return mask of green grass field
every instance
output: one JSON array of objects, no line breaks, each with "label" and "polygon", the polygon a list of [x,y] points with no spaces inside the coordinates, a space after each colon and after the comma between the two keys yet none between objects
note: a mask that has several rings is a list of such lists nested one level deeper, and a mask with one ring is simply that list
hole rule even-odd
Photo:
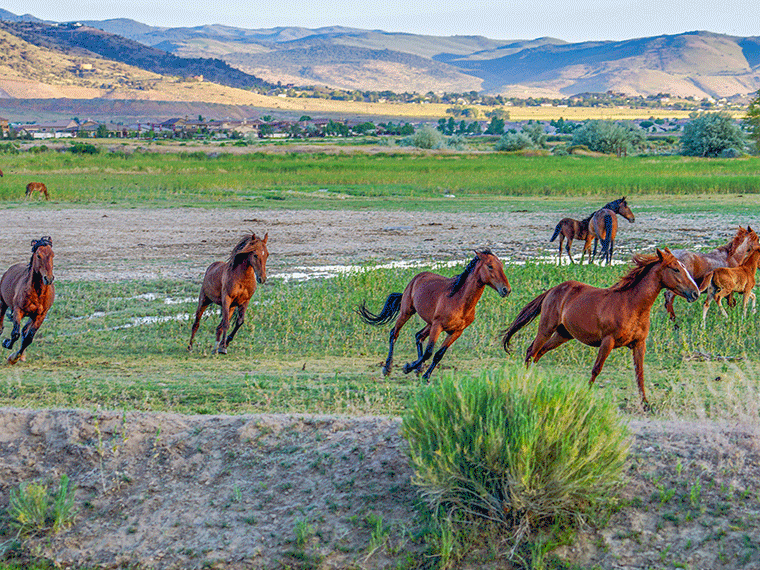
[{"label": "green grass field", "polygon": [[[191,354],[185,349],[201,275],[196,281],[57,282],[57,301],[28,354],[28,361],[0,371],[0,405],[32,407],[78,407],[202,413],[288,412],[397,415],[403,412],[408,397],[421,383],[416,377],[401,374],[401,366],[413,356],[417,322],[408,324],[397,344],[395,373],[384,379],[379,371],[386,354],[388,327],[374,328],[360,322],[352,310],[365,298],[376,311],[390,291],[400,291],[418,270],[367,269],[330,279],[295,282],[272,279],[257,291],[247,322],[225,357],[210,354],[218,311],[208,311]],[[4,175],[0,196],[6,208],[133,207],[392,209],[489,212],[508,207],[538,212],[548,205],[571,209],[597,195],[647,194],[649,212],[722,211],[740,216],[757,212],[760,174],[760,157],[736,160],[700,160],[677,157],[633,157],[625,159],[582,157],[527,157],[491,154],[263,154],[234,155],[115,153],[86,156],[49,152],[2,155]],[[675,332],[659,302],[655,305],[646,361],[647,387],[658,414],[685,416],[731,417],[740,412],[757,415],[759,327],[756,314],[743,320],[736,309],[725,324],[713,310],[705,332],[701,327],[701,307],[678,301],[681,329]],[[570,278],[605,287],[623,275],[624,267],[557,267],[549,263],[507,266],[506,270],[515,292],[506,300],[487,289],[479,305],[477,320],[452,347],[434,376],[520,363],[537,325],[523,330],[514,340],[515,354],[506,356],[497,337],[524,305],[544,289]],[[621,349],[612,353],[594,390],[614,390],[622,410],[640,413],[629,350]],[[597,350],[572,342],[545,357],[539,366],[587,378]],[[52,202],[23,202],[23,185],[32,180],[45,181],[51,192]],[[455,192],[456,202],[442,197]]]}]

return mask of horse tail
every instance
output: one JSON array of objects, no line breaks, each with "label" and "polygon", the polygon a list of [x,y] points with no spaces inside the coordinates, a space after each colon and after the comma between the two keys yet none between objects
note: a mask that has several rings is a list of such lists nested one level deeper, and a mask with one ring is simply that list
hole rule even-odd
[{"label": "horse tail", "polygon": [[363,302],[355,311],[364,322],[373,325],[381,325],[386,324],[393,320],[398,314],[400,310],[402,295],[401,293],[391,293],[387,298],[382,310],[377,314],[371,313],[366,307],[366,302]]},{"label": "horse tail", "polygon": [[551,288],[537,297],[522,309],[509,328],[503,331],[502,342],[504,349],[507,353],[511,352],[509,345],[511,338],[522,328],[530,323],[540,314],[543,301],[546,296],[551,290]]},{"label": "horse tail", "polygon": [[602,242],[602,257],[608,256],[607,260],[609,264],[610,258],[610,244],[612,240],[612,236],[613,224],[612,216],[607,212],[604,216],[605,236]]},{"label": "horse tail", "polygon": [[553,234],[549,241],[552,242],[557,238],[561,231],[562,227],[562,222],[559,222],[556,226]]}]

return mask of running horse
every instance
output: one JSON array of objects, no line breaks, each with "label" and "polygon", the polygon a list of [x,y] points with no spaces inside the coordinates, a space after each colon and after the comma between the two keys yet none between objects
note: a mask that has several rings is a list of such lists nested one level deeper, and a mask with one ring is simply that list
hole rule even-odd
[{"label": "running horse", "polygon": [[705,327],[705,321],[711,300],[715,300],[724,317],[729,317],[721,303],[722,299],[728,297],[731,301],[731,296],[734,292],[743,294],[743,317],[746,317],[748,301],[752,299],[753,313],[756,308],[756,296],[753,290],[756,283],[756,273],[760,260],[760,244],[753,244],[749,254],[741,264],[735,267],[726,267],[716,268],[714,272],[705,277],[705,281],[709,283],[707,290],[707,297],[704,304],[702,326]]},{"label": "running horse", "polygon": [[536,336],[527,350],[525,360],[526,366],[537,362],[545,354],[574,338],[584,344],[600,348],[591,372],[590,385],[594,383],[611,351],[616,348],[627,346],[632,350],[636,378],[643,406],[649,407],[644,386],[644,359],[650,324],[651,309],[660,291],[665,287],[692,302],[699,297],[699,289],[684,265],[668,249],[658,250],[655,255],[635,255],[633,259],[634,267],[617,283],[609,288],[599,288],[575,281],[566,281],[544,292],[525,306],[503,334],[502,341],[505,351],[510,352],[510,341],[517,332],[541,315]]},{"label": "running horse", "polygon": [[[497,291],[502,298],[510,294],[511,288],[504,271],[502,262],[489,249],[475,252],[475,256],[460,275],[450,278],[429,272],[422,272],[413,277],[402,293],[390,293],[380,313],[374,314],[367,309],[365,301],[356,311],[364,322],[373,325],[385,325],[398,316],[390,334],[388,356],[383,367],[383,373],[386,377],[392,369],[394,345],[404,324],[416,313],[427,323],[415,336],[418,356],[417,360],[404,366],[405,374],[413,371],[420,372],[422,366],[433,354],[433,350],[440,334],[445,331],[448,335],[422,377],[427,380],[448,349],[474,320],[476,307],[486,285]],[[422,343],[427,337],[428,343],[423,353]]]},{"label": "running horse", "polygon": [[[716,269],[720,267],[735,267],[742,263],[753,247],[758,244],[758,235],[749,225],[746,229],[740,226],[735,235],[729,242],[709,252],[701,253],[688,250],[673,250],[672,252],[687,268],[694,279],[700,287],[700,291],[704,291],[709,284],[708,276]],[[674,309],[674,295],[668,291],[664,291],[665,307],[670,319],[678,329]]]},{"label": "running horse", "polygon": [[[31,240],[32,254],[29,264],[19,263],[11,266],[0,278],[0,331],[1,333],[6,312],[10,307],[13,324],[11,336],[2,343],[5,348],[11,349],[21,335],[21,344],[17,352],[8,357],[8,363],[13,364],[25,358],[25,352],[42,324],[55,298],[52,239],[47,235],[37,240]],[[27,316],[29,320],[21,331],[21,320]]]},{"label": "running horse", "polygon": [[[632,223],[636,220],[633,213],[627,205],[626,196],[611,202],[606,205],[592,214],[590,220],[583,253],[590,252],[589,259],[592,260],[596,257],[597,245],[600,241],[602,245],[601,252],[602,259],[606,260],[608,266],[611,262],[614,248],[614,242],[617,230],[617,220],[616,213],[622,216]],[[592,239],[594,245],[592,254],[591,252],[591,245]]]},{"label": "running horse", "polygon": [[25,192],[25,197],[29,197],[33,192],[38,192],[42,195],[44,195],[46,200],[49,200],[49,195],[48,190],[45,184],[40,182],[31,182],[27,184]]},{"label": "running horse", "polygon": [[[216,330],[216,340],[214,352],[227,355],[227,348],[244,321],[245,313],[251,298],[257,287],[257,283],[262,285],[266,280],[266,264],[269,253],[267,248],[268,232],[260,239],[253,233],[244,236],[232,250],[227,262],[218,261],[211,264],[205,272],[188,348],[188,352],[192,350],[194,337],[199,327],[201,317],[208,306],[213,303],[221,306],[221,321]],[[236,318],[234,327],[228,336],[231,313],[236,308]]]}]

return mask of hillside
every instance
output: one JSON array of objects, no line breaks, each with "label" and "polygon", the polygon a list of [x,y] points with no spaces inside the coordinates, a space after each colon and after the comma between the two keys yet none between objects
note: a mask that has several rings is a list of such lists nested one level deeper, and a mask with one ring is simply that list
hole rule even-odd
[{"label": "hillside", "polygon": [[283,28],[248,30],[217,25],[188,28],[163,28],[147,26],[127,20],[107,20],[88,24],[185,57],[214,57],[273,82],[325,85],[349,89],[409,91],[447,91],[462,92],[473,90],[516,96],[567,97],[578,93],[612,91],[644,96],[666,93],[682,97],[724,97],[752,93],[760,89],[760,37],[744,38],[706,32],[698,32],[615,41],[569,43],[553,38],[540,38],[533,40],[497,40],[476,36],[439,37],[337,27],[315,29]]}]

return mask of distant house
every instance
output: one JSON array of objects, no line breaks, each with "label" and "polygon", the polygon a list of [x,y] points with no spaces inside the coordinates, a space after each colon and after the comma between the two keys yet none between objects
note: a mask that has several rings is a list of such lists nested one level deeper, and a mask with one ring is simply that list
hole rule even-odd
[{"label": "distant house", "polygon": [[24,125],[19,127],[19,132],[23,134],[27,134],[36,139],[65,138],[73,137],[78,132],[79,124],[74,119],[69,120],[63,120],[46,123],[39,123]]}]

